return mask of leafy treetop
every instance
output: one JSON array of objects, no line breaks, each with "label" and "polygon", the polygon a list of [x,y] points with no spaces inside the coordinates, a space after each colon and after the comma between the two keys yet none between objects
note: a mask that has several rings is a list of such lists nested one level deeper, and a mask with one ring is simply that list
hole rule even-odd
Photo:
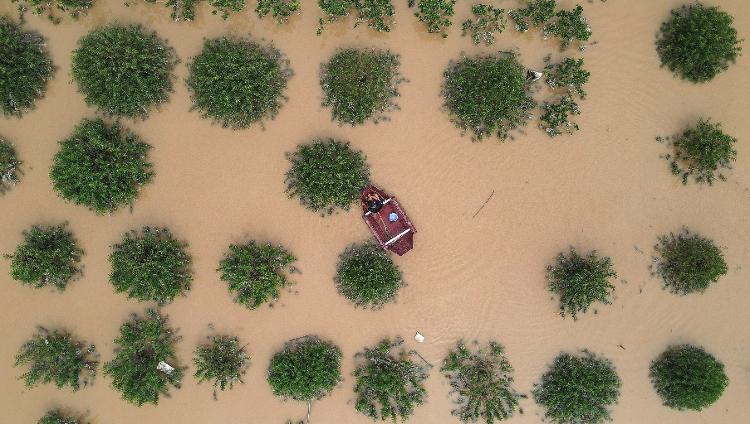
[{"label": "leafy treetop", "polygon": [[545,409],[545,419],[556,424],[599,424],[611,419],[608,407],[617,403],[620,393],[621,381],[610,361],[605,358],[599,357],[587,351],[577,355],[562,353],[558,355],[549,369],[542,377],[540,382],[533,390],[534,399]]},{"label": "leafy treetop", "polygon": [[547,275],[550,291],[560,296],[560,314],[564,316],[569,313],[575,320],[579,312],[586,312],[593,302],[598,301],[604,304],[611,304],[610,297],[614,291],[614,287],[609,281],[617,276],[609,257],[599,257],[595,250],[584,256],[580,255],[575,249],[571,248],[569,254],[559,253],[555,263],[547,268]]},{"label": "leafy treetop", "polygon": [[98,363],[98,356],[94,344],[87,344],[79,340],[66,330],[49,330],[43,327],[38,327],[37,333],[24,343],[16,356],[15,366],[29,365],[29,369],[20,377],[28,388],[41,384],[54,383],[57,388],[68,386],[75,391],[92,383],[96,375],[96,370]]},{"label": "leafy treetop", "polygon": [[494,341],[490,341],[487,346],[481,346],[475,342],[473,348],[469,348],[460,340],[456,347],[448,353],[441,370],[449,382],[453,399],[456,407],[451,413],[465,423],[476,422],[481,419],[490,424],[510,418],[518,408],[518,399],[523,396],[513,388],[513,369],[505,355],[502,345]]},{"label": "leafy treetop", "polygon": [[290,265],[297,259],[282,246],[275,246],[269,243],[259,244],[254,240],[241,245],[231,244],[227,253],[220,263],[218,270],[221,274],[221,280],[227,282],[229,290],[235,294],[235,302],[240,303],[250,309],[254,309],[265,303],[278,299],[281,289],[288,287],[291,283],[283,271],[293,272],[297,269]]},{"label": "leafy treetop", "polygon": [[[104,373],[111,378],[113,387],[120,392],[123,399],[139,407],[145,403],[157,404],[160,395],[168,396],[170,386],[180,387],[182,377],[184,372],[182,368],[175,365],[176,359],[174,345],[179,338],[172,329],[168,327],[166,318],[154,309],[147,309],[145,316],[134,315],[120,327],[120,335],[115,341],[115,355],[111,362],[104,363]],[[157,368],[162,361],[175,368],[170,371]]]},{"label": "leafy treetop", "polygon": [[[382,340],[374,348],[365,348],[363,352],[358,352],[354,358],[359,361],[353,375],[356,380],[354,390],[356,397],[355,410],[373,419],[398,421],[407,419],[414,413],[415,407],[422,405],[427,394],[424,383],[428,375],[426,368],[413,362],[402,346],[403,341],[400,337],[393,340],[387,339]],[[393,349],[399,349],[394,354]]]},{"label": "leafy treetop", "polygon": [[322,340],[316,336],[304,336],[304,337],[288,341],[281,350],[274,355],[271,361],[268,372],[268,381],[272,388],[275,395],[284,398],[290,398],[295,400],[308,401],[319,399],[327,395],[341,380],[340,364],[342,355],[340,349],[332,343]]},{"label": "leafy treetop", "polygon": [[405,285],[403,281],[401,272],[388,255],[380,246],[371,242],[350,246],[340,255],[335,280],[336,287],[340,293],[359,307],[378,309],[386,303],[394,300],[399,289]]},{"label": "leafy treetop", "polygon": [[213,395],[216,400],[216,389],[224,390],[227,388],[232,389],[235,383],[243,383],[242,378],[250,362],[250,358],[236,336],[221,335],[208,337],[208,342],[196,347],[193,360],[196,368],[195,375],[199,383],[206,381],[213,381],[214,391]]},{"label": "leafy treetop", "polygon": [[700,347],[685,344],[671,346],[655,359],[650,366],[650,376],[655,389],[662,399],[665,406],[679,410],[692,410],[699,411],[713,404],[720,398],[730,381],[724,371],[724,365],[710,354]]},{"label": "leafy treetop", "polygon": [[61,291],[65,289],[68,283],[81,274],[81,269],[79,265],[83,251],[78,245],[71,231],[69,231],[66,224],[50,226],[32,226],[31,229],[23,232],[24,240],[16,249],[14,254],[6,256],[11,259],[11,275],[14,279],[37,288],[48,287],[54,287]]},{"label": "leafy treetop", "polygon": [[55,154],[49,176],[56,192],[64,199],[87,207],[98,214],[111,213],[123,206],[133,204],[141,188],[152,181],[154,175],[152,163],[148,161],[147,156],[151,146],[143,141],[136,135],[117,124],[109,125],[100,119],[89,120],[85,119],[74,128],[72,135],[60,142],[60,150]]},{"label": "leafy treetop", "polygon": [[0,196],[9,190],[19,182],[22,174],[21,166],[22,162],[18,159],[15,148],[12,144],[1,138],[0,139]]},{"label": "leafy treetop", "polygon": [[[732,169],[732,164],[736,159],[736,151],[733,147],[737,139],[723,132],[721,125],[710,120],[701,118],[696,125],[685,129],[682,134],[672,140],[673,153],[664,157],[670,161],[670,167],[673,174],[681,176],[683,184],[687,184],[691,176],[696,183],[712,185],[715,180],[726,180],[723,170]],[[656,139],[662,141],[661,137]]]},{"label": "leafy treetop", "polygon": [[698,2],[671,10],[671,19],[662,23],[656,44],[656,49],[663,66],[682,78],[694,83],[703,83],[711,80],[720,73],[728,69],[729,65],[735,62],[741,51],[741,41],[737,37],[737,32],[733,25],[733,17],[716,6],[708,6]]},{"label": "leafy treetop", "polygon": [[676,294],[684,295],[696,292],[701,294],[713,283],[717,282],[719,278],[727,273],[728,269],[722,252],[711,239],[692,233],[688,229],[684,229],[676,234],[672,233],[660,236],[655,247],[657,255],[654,259],[655,263],[655,274],[661,277],[665,288]]}]

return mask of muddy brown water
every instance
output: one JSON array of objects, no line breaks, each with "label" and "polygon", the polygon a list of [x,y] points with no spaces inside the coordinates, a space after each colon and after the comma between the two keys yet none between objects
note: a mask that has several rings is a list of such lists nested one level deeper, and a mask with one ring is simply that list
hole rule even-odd
[{"label": "muddy brown water", "polygon": [[[196,23],[170,23],[167,8],[142,4],[126,8],[120,0],[99,0],[88,17],[54,26],[41,17],[28,17],[28,25],[46,36],[57,71],[45,98],[22,119],[0,119],[0,134],[14,141],[26,168],[22,183],[0,199],[0,252],[9,253],[21,240],[21,231],[33,224],[67,221],[85,250],[84,275],[62,294],[20,286],[8,276],[8,260],[0,261],[0,422],[33,423],[49,408],[61,406],[87,412],[93,423],[279,423],[304,416],[305,404],[276,400],[264,378],[270,356],[288,339],[313,332],[336,342],[344,352],[343,381],[331,395],[313,404],[312,423],[370,423],[353,409],[353,353],[385,336],[401,335],[436,367],[427,381],[428,401],[416,410],[411,423],[453,423],[447,383],[437,370],[446,351],[460,339],[497,340],[506,346],[519,390],[527,394],[558,351],[586,348],[611,358],[623,380],[622,397],[611,413],[615,423],[742,423],[750,416],[749,254],[750,250],[750,143],[748,57],[708,84],[692,86],[661,70],[652,42],[660,23],[680,1],[611,1],[584,5],[598,43],[583,54],[592,73],[577,135],[550,139],[532,124],[512,142],[473,144],[452,125],[441,110],[439,93],[442,70],[458,54],[521,48],[523,64],[538,69],[547,53],[559,58],[555,43],[542,41],[535,31],[522,36],[508,28],[493,47],[474,47],[460,33],[460,23],[469,13],[469,2],[461,2],[447,40],[427,34],[401,1],[396,1],[397,21],[391,34],[377,34],[363,26],[352,30],[352,20],[329,26],[322,37],[314,37],[319,10],[306,0],[303,13],[282,28],[256,18],[250,6],[224,23],[201,5]],[[114,293],[108,281],[108,249],[127,230],[145,225],[166,225],[187,242],[194,259],[194,284],[188,295],[163,308],[184,339],[176,346],[181,364],[191,365],[192,349],[212,331],[236,333],[248,344],[253,361],[243,384],[212,399],[210,386],[187,376],[182,387],[155,406],[135,407],[123,401],[101,374],[93,386],[75,393],[47,386],[26,390],[12,365],[15,352],[37,325],[65,327],[97,345],[103,361],[110,360],[119,325],[132,313],[148,307]],[[93,27],[115,21],[145,24],[170,41],[181,59],[171,100],[145,121],[124,123],[152,144],[157,175],[130,211],[101,216],[61,200],[52,190],[47,173],[58,144],[80,119],[94,116],[70,79],[70,55],[78,39]],[[369,235],[356,210],[321,219],[284,195],[285,152],[319,135],[346,138],[367,154],[374,181],[399,197],[419,230],[414,251],[396,260],[409,284],[381,311],[356,310],[336,293],[332,280],[338,253],[349,243],[365,240]],[[191,112],[184,65],[201,50],[203,37],[246,34],[273,41],[289,58],[295,73],[286,92],[290,100],[264,129],[225,130]],[[338,127],[320,105],[319,66],[337,48],[347,46],[387,47],[400,54],[406,82],[391,121],[354,127]],[[215,269],[228,244],[251,238],[285,244],[299,257],[295,287],[275,307],[249,311],[233,303]],[[649,362],[669,344],[686,342],[702,345],[724,362],[730,383],[722,399],[702,413],[678,412],[662,407],[647,378]],[[655,236],[686,226],[714,238],[725,250],[729,273],[703,295],[679,297],[666,293],[648,271]],[[612,258],[619,274],[615,302],[577,320],[561,319],[545,285],[544,270],[556,253],[572,244],[579,249],[596,249]],[[711,116],[738,138],[738,160],[727,181],[711,187],[682,186],[659,155],[666,151],[653,137],[671,134],[701,116]],[[713,0],[734,15],[741,38],[750,39],[750,2]],[[540,409],[528,398],[511,423],[540,423]],[[14,5],[0,4],[0,13],[15,15]],[[427,337],[422,345],[411,339],[417,329]],[[494,190],[494,196],[474,218],[476,211]]]}]

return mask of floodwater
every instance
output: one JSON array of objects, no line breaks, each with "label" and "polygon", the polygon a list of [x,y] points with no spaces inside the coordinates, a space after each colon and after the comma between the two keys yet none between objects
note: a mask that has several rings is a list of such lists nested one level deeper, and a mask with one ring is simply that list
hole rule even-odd
[{"label": "floodwater", "polygon": [[[514,367],[517,389],[527,394],[558,351],[586,348],[611,358],[623,381],[621,400],[611,411],[615,423],[742,423],[750,417],[750,307],[750,221],[750,141],[748,55],[709,84],[689,85],[661,69],[653,46],[655,31],[680,0],[583,2],[598,43],[583,53],[592,75],[576,136],[550,139],[532,123],[512,143],[470,143],[442,113],[439,92],[443,68],[461,53],[491,52],[519,47],[524,65],[540,69],[545,54],[560,58],[556,45],[533,32],[523,35],[507,29],[492,47],[474,47],[460,32],[460,23],[469,13],[470,2],[460,2],[448,39],[427,34],[402,1],[396,1],[397,21],[391,34],[377,34],[363,26],[352,29],[353,20],[328,26],[322,38],[314,35],[319,12],[312,1],[304,1],[304,12],[282,28],[256,18],[251,1],[246,10],[224,22],[201,5],[196,23],[171,23],[166,7],[142,4],[125,8],[121,0],[98,0],[88,17],[54,26],[42,17],[29,16],[27,26],[44,34],[58,69],[44,99],[22,119],[0,119],[0,134],[14,142],[26,168],[21,184],[0,199],[0,252],[10,253],[21,240],[21,231],[33,224],[67,221],[85,250],[83,276],[62,293],[23,287],[8,276],[9,260],[0,260],[0,422],[33,423],[50,407],[66,407],[86,412],[92,423],[279,423],[304,416],[305,404],[276,400],[265,379],[268,361],[286,340],[313,332],[338,343],[344,354],[342,384],[327,397],[313,404],[312,423],[368,423],[353,407],[353,354],[383,337],[401,335],[431,363],[427,403],[417,409],[410,423],[453,423],[447,383],[437,370],[444,355],[459,339],[502,342]],[[102,361],[110,360],[119,325],[131,314],[147,307],[114,292],[108,280],[108,249],[125,231],[147,225],[167,226],[188,244],[194,259],[195,282],[188,295],[163,308],[183,338],[176,347],[181,365],[191,365],[192,349],[212,331],[236,333],[248,344],[253,361],[243,384],[212,399],[210,384],[197,385],[192,375],[157,406],[135,407],[123,401],[101,374],[93,386],[75,393],[47,386],[26,390],[12,365],[15,352],[38,325],[66,328],[97,345]],[[93,27],[112,22],[139,23],[154,29],[172,45],[181,59],[171,100],[143,122],[123,122],[154,146],[155,181],[143,190],[133,209],[103,217],[59,199],[52,190],[47,173],[59,140],[68,135],[79,120],[94,116],[70,79],[70,56],[79,38]],[[350,243],[365,240],[369,235],[356,210],[323,218],[284,196],[285,153],[315,137],[345,138],[367,154],[374,182],[398,196],[418,229],[415,250],[396,260],[408,283],[396,301],[379,311],[357,310],[337,294],[332,279],[338,254]],[[184,65],[200,51],[203,39],[226,34],[247,35],[273,41],[289,58],[295,72],[287,91],[289,100],[275,120],[240,132],[223,129],[191,112]],[[320,105],[319,67],[339,46],[384,47],[400,54],[406,82],[391,121],[354,127],[339,127]],[[233,303],[215,269],[228,244],[250,238],[284,244],[299,258],[295,287],[274,307],[250,311]],[[701,413],[673,411],[662,406],[648,379],[649,362],[671,343],[699,343],[724,362],[730,383],[721,400]],[[724,248],[730,272],[703,295],[680,297],[664,292],[647,270],[656,236],[683,226],[712,237]],[[544,266],[569,245],[611,256],[619,275],[614,303],[575,321],[561,318],[545,284]],[[660,157],[666,150],[653,137],[672,134],[703,115],[712,117],[737,138],[738,160],[727,181],[709,187],[683,186]],[[713,0],[735,16],[741,39],[750,39],[750,2]],[[512,423],[540,423],[541,410],[528,398]],[[14,5],[5,1],[0,12],[15,15]],[[422,345],[411,339],[417,329],[427,337]]]}]

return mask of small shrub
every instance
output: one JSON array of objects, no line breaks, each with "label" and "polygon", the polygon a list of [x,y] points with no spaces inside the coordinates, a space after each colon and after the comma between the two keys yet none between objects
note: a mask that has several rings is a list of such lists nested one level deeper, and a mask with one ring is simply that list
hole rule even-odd
[{"label": "small shrub", "polygon": [[62,20],[55,12],[59,10],[75,19],[86,14],[88,10],[93,6],[95,0],[10,0],[14,3],[18,3],[18,7],[22,21],[24,15],[27,10],[31,10],[32,14],[37,15],[47,14],[47,18],[54,24],[59,24]]},{"label": "small shrub", "polygon": [[[579,4],[572,11],[562,10],[558,11],[555,15],[556,19],[546,25],[543,32],[545,37],[555,37],[559,39],[560,43],[560,49],[563,50],[567,48],[574,42],[583,42],[588,41],[592,33],[591,29],[585,17],[582,14],[584,9]],[[584,46],[582,44],[579,48],[583,50]]]},{"label": "small shrub", "polygon": [[80,205],[84,205],[98,214],[111,213],[125,205],[132,206],[142,186],[151,182],[154,175],[152,164],[148,161],[147,154],[151,147],[137,136],[116,124],[110,126],[100,119],[89,120],[85,118],[74,130],[72,135],[60,142],[60,149],[54,157],[50,175],[54,190],[64,199]]},{"label": "small shrub", "polygon": [[319,7],[324,14],[324,18],[319,18],[319,26],[316,34],[321,35],[326,23],[334,22],[344,17],[348,16],[355,0],[318,0]]},{"label": "small shrub", "polygon": [[0,139],[0,196],[20,182],[22,172],[20,167],[22,162],[18,158],[14,146],[8,142],[1,138]]},{"label": "small shrub", "polygon": [[245,373],[250,361],[244,346],[240,345],[239,339],[235,336],[208,336],[209,342],[196,347],[193,360],[196,368],[195,376],[200,384],[205,381],[213,381],[214,391],[214,398],[216,398],[216,389],[218,388],[223,391],[227,388],[232,389],[235,383],[243,383],[242,377]]},{"label": "small shrub", "polygon": [[518,408],[518,399],[523,396],[512,387],[513,379],[512,375],[513,369],[506,357],[502,345],[491,340],[486,348],[475,343],[475,349],[471,350],[460,340],[455,348],[448,353],[441,370],[449,382],[454,402],[457,406],[451,413],[465,423],[476,422],[481,419],[490,424],[510,418]]},{"label": "small shrub", "polygon": [[393,99],[399,95],[398,86],[403,80],[399,72],[399,56],[387,51],[372,49],[356,49],[351,48],[341,50],[334,54],[329,61],[321,66],[321,84],[324,94],[323,106],[330,106],[332,110],[332,118],[342,123],[357,125],[371,119],[376,123],[384,118],[385,113],[398,108]]},{"label": "small shrub", "polygon": [[[674,153],[664,157],[670,162],[671,171],[674,175],[681,176],[683,184],[687,184],[691,176],[696,183],[701,184],[705,183],[711,185],[717,179],[722,181],[726,179],[723,170],[732,169],[732,164],[736,159],[736,150],[732,147],[736,142],[735,138],[723,132],[719,123],[715,123],[708,119],[700,119],[695,126],[685,129],[682,134],[674,139],[671,144]],[[656,139],[662,141],[661,137]]]},{"label": "small shrub", "polygon": [[92,383],[96,375],[96,370],[98,363],[98,358],[94,344],[88,345],[78,340],[70,333],[64,330],[49,330],[39,326],[37,333],[24,343],[15,358],[15,366],[29,365],[29,370],[20,376],[28,389],[40,384],[54,383],[57,388],[68,386],[75,391]]},{"label": "small shrub", "polygon": [[191,256],[185,251],[186,243],[175,239],[167,228],[158,228],[144,227],[141,232],[131,231],[125,234],[121,243],[113,246],[109,259],[112,267],[110,281],[117,292],[126,292],[129,298],[134,298],[140,301],[152,301],[164,304],[171,302],[177,295],[185,295],[190,288],[192,277],[190,268],[191,262]]},{"label": "small shrub", "polygon": [[478,141],[487,136],[495,135],[503,141],[508,137],[511,130],[526,124],[532,110],[536,104],[530,93],[530,86],[526,79],[525,69],[514,56],[499,58],[501,57],[487,56],[464,57],[456,62],[451,62],[445,71],[442,92],[444,104],[456,125],[461,129],[472,133],[472,139]]},{"label": "small shrub", "polygon": [[[170,385],[179,388],[183,374],[183,369],[173,365],[176,360],[174,345],[179,339],[172,329],[168,327],[166,318],[157,311],[152,309],[147,309],[144,317],[133,314],[130,320],[125,322],[120,328],[120,336],[114,340],[115,348],[115,355],[112,361],[105,363],[104,368],[104,373],[111,378],[113,387],[121,393],[122,399],[139,407],[145,403],[157,404],[160,395],[168,396]],[[161,361],[171,364],[175,368],[171,372],[161,371],[157,367]]]},{"label": "small shrub", "polygon": [[59,410],[51,410],[41,418],[37,422],[37,424],[83,424],[78,418],[74,417],[63,412]]},{"label": "small shrub", "polygon": [[218,269],[221,273],[221,280],[227,282],[229,290],[235,294],[235,302],[240,303],[250,309],[255,309],[264,303],[278,299],[281,289],[291,285],[283,271],[294,272],[295,268],[291,264],[297,259],[282,246],[274,246],[269,243],[263,244],[257,244],[254,240],[241,245],[231,244]]},{"label": "small shrub", "polygon": [[582,256],[571,247],[569,254],[559,253],[555,263],[547,268],[547,275],[550,291],[560,296],[560,314],[564,316],[569,313],[575,320],[579,312],[586,312],[593,302],[598,301],[604,304],[611,304],[610,297],[614,291],[614,287],[609,281],[617,276],[609,257],[599,257],[595,251],[589,252],[586,256]]},{"label": "small shrub", "polygon": [[526,0],[526,7],[521,9],[510,10],[509,15],[515,23],[515,27],[518,32],[527,32],[530,26],[540,27],[550,20],[555,14],[556,0]]},{"label": "small shrub", "polygon": [[134,118],[146,118],[151,108],[167,101],[172,88],[173,69],[177,61],[174,51],[154,32],[149,32],[136,25],[125,26],[117,25],[109,25],[94,30],[80,39],[78,48],[73,52],[72,63],[72,75],[84,96],[87,104],[94,106],[106,114]]},{"label": "small shrub", "polygon": [[362,152],[351,148],[349,143],[332,139],[323,140],[317,139],[310,144],[300,145],[295,152],[287,155],[291,165],[290,170],[286,173],[287,194],[291,197],[298,197],[301,204],[311,210],[325,214],[332,214],[336,208],[348,210],[353,202],[358,198],[361,190],[369,183],[369,168]]},{"label": "small shrub", "polygon": [[212,119],[225,127],[236,129],[242,129],[266,119],[273,119],[278,113],[285,98],[283,93],[292,74],[287,61],[277,49],[271,45],[263,46],[247,38],[222,38],[206,40],[202,51],[189,66],[190,72],[187,84],[192,93],[193,107],[201,112],[202,116]]},{"label": "small shrub", "polygon": [[703,83],[711,80],[718,74],[728,69],[729,65],[735,62],[741,51],[741,41],[737,37],[737,32],[733,25],[733,17],[716,6],[706,6],[697,2],[672,10],[670,21],[662,23],[656,44],[656,49],[663,66],[682,78],[694,83]]},{"label": "small shrub", "polygon": [[244,9],[246,1],[244,0],[208,0],[209,5],[213,7],[212,14],[215,15],[220,15],[223,20],[225,20],[231,15],[229,14],[239,12]]},{"label": "small shrub", "polygon": [[46,47],[46,40],[36,32],[23,30],[21,26],[4,16],[0,16],[0,107],[4,116],[8,117],[12,116],[20,117],[34,106],[35,101],[43,97],[48,83],[54,71],[54,67]]},{"label": "small shrub", "polygon": [[696,292],[702,293],[713,283],[717,282],[721,276],[726,275],[728,269],[722,252],[712,240],[690,232],[685,229],[679,233],[660,236],[655,249],[658,256],[654,258],[655,264],[655,274],[662,278],[665,288],[673,293],[683,295]]},{"label": "small shrub", "polygon": [[428,33],[440,33],[443,38],[448,37],[447,30],[452,24],[451,17],[455,14],[454,7],[457,0],[417,0],[418,11],[414,14],[420,21],[424,23],[427,28]]},{"label": "small shrub", "polygon": [[608,407],[617,403],[620,393],[621,381],[609,359],[599,357],[587,351],[583,351],[580,355],[573,355],[566,353],[559,354],[550,368],[541,378],[541,383],[535,386],[533,393],[536,402],[545,409],[545,419],[557,424],[597,424],[611,419]]},{"label": "small shrub", "polygon": [[686,344],[671,346],[652,362],[650,368],[650,377],[655,389],[661,398],[665,406],[679,410],[692,410],[699,411],[711,405],[720,398],[729,381],[724,371],[724,365],[718,360],[701,348]]},{"label": "small shrub", "polygon": [[572,58],[566,58],[559,63],[545,66],[546,74],[546,82],[552,89],[565,88],[571,94],[576,93],[582,98],[586,98],[586,93],[582,87],[589,82],[590,73],[584,67],[584,60],[581,58],[577,60]]},{"label": "small shrub", "polygon": [[344,17],[348,16],[352,8],[356,9],[357,17],[354,27],[364,22],[371,28],[379,32],[389,32],[394,20],[395,10],[392,4],[392,0],[318,0],[318,4],[325,17],[319,19],[319,26],[317,31],[317,35],[321,35],[325,24],[336,21]]},{"label": "small shrub", "polygon": [[541,123],[540,127],[551,137],[559,136],[564,132],[571,134],[580,129],[578,125],[570,120],[571,116],[580,114],[580,110],[577,104],[569,94],[561,96],[556,102],[544,102],[542,107],[543,113],[540,118]]},{"label": "small shrub", "polygon": [[[406,351],[400,347],[403,341],[400,337],[393,340],[387,339],[380,341],[374,348],[365,348],[363,352],[358,352],[354,357],[358,362],[353,374],[356,380],[354,390],[356,397],[355,410],[375,420],[392,420],[395,424],[399,419],[404,421],[413,415],[415,407],[423,404],[427,394],[424,383],[428,375],[425,368],[414,363],[409,357]],[[401,348],[394,354],[390,351]]]},{"label": "small shrub", "polygon": [[358,15],[357,20],[354,26],[358,26],[361,22],[366,22],[367,26],[379,32],[389,32],[394,21],[395,10],[391,0],[354,0],[354,5]]},{"label": "small shrub", "polygon": [[316,336],[306,336],[301,338],[288,341],[282,350],[276,353],[271,360],[268,372],[268,381],[272,388],[274,395],[287,399],[306,401],[319,399],[327,395],[341,380],[341,373],[340,369],[342,353],[336,345],[322,340]]},{"label": "small shrub", "polygon": [[405,285],[400,271],[387,254],[378,244],[368,242],[363,244],[350,246],[340,255],[335,280],[336,287],[340,294],[352,302],[358,307],[379,309],[386,303],[394,300],[400,288]]},{"label": "small shrub", "polygon": [[476,45],[483,43],[487,45],[492,45],[495,41],[495,33],[502,33],[506,26],[505,9],[495,7],[491,5],[483,4],[474,4],[471,9],[475,19],[469,19],[463,22],[462,27],[462,35],[464,36],[470,32],[472,41]]},{"label": "small shrub", "polygon": [[259,0],[255,10],[258,16],[262,18],[266,16],[270,13],[274,19],[280,24],[286,23],[292,15],[299,12],[301,5],[299,0]]},{"label": "small shrub", "polygon": [[24,240],[16,249],[15,254],[5,256],[12,260],[11,267],[11,275],[14,279],[37,288],[48,287],[54,287],[62,292],[70,282],[81,274],[81,269],[79,265],[83,251],[78,245],[72,233],[68,229],[66,224],[51,226],[32,226],[31,229],[23,232]]}]

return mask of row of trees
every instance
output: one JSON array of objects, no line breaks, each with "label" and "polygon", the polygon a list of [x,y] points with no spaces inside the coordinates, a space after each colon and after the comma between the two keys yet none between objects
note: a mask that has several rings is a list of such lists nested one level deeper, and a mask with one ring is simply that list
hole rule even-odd
[{"label": "row of trees", "polygon": [[[120,243],[113,245],[109,258],[111,266],[110,281],[116,291],[139,301],[152,301],[162,305],[188,293],[192,282],[191,257],[184,242],[174,237],[168,229],[145,227],[141,230],[127,232]],[[281,291],[290,286],[289,274],[296,272],[294,255],[282,246],[252,240],[242,244],[231,244],[217,270],[237,303],[253,309],[278,299]],[[684,229],[680,232],[659,236],[651,271],[661,278],[665,289],[680,295],[703,292],[727,273],[728,269],[723,253],[712,240]],[[81,273],[80,263],[83,252],[66,225],[51,226],[34,226],[24,233],[24,240],[11,256],[11,276],[24,284],[39,288],[53,287],[61,291]],[[400,288],[405,286],[401,271],[386,252],[373,242],[349,246],[340,256],[334,281],[339,292],[357,307],[377,309],[395,299]],[[548,289],[559,297],[561,315],[576,318],[578,313],[584,313],[596,302],[609,304],[616,287],[611,282],[617,275],[610,257],[600,257],[595,250],[582,255],[573,249],[566,253],[561,253],[547,270]]]},{"label": "row of trees", "polygon": [[[158,310],[149,309],[142,315],[134,315],[121,326],[113,359],[103,365],[104,373],[125,400],[134,405],[158,404],[160,398],[181,385],[187,367],[180,366],[174,347],[179,338]],[[561,352],[531,390],[534,400],[543,408],[545,417],[555,423],[598,424],[610,419],[610,409],[620,398],[621,381],[613,364],[606,358],[584,350],[576,353]],[[355,410],[376,420],[407,420],[428,397],[424,384],[432,366],[415,351],[406,349],[401,338],[385,339],[355,354],[354,386]],[[448,380],[451,398],[456,403],[452,414],[464,422],[483,421],[487,423],[504,420],[522,411],[518,401],[527,396],[514,388],[513,369],[501,345],[496,342],[466,344],[460,341],[446,356],[440,370]],[[282,399],[310,402],[324,398],[342,381],[341,369],[342,353],[337,345],[314,335],[307,335],[287,342],[271,359],[266,376],[273,393]],[[679,410],[702,410],[719,399],[728,383],[723,364],[700,347],[689,345],[675,345],[668,348],[651,363],[649,375],[656,391],[666,406]],[[28,388],[52,382],[59,388],[69,387],[75,391],[92,383],[99,364],[96,348],[81,341],[67,331],[41,329],[22,346],[16,358],[16,365],[29,367],[21,377]],[[194,376],[199,383],[206,382],[213,384],[215,399],[218,391],[228,390],[243,382],[243,376],[250,365],[250,356],[236,335],[210,335],[206,342],[197,346],[193,355]]]}]

